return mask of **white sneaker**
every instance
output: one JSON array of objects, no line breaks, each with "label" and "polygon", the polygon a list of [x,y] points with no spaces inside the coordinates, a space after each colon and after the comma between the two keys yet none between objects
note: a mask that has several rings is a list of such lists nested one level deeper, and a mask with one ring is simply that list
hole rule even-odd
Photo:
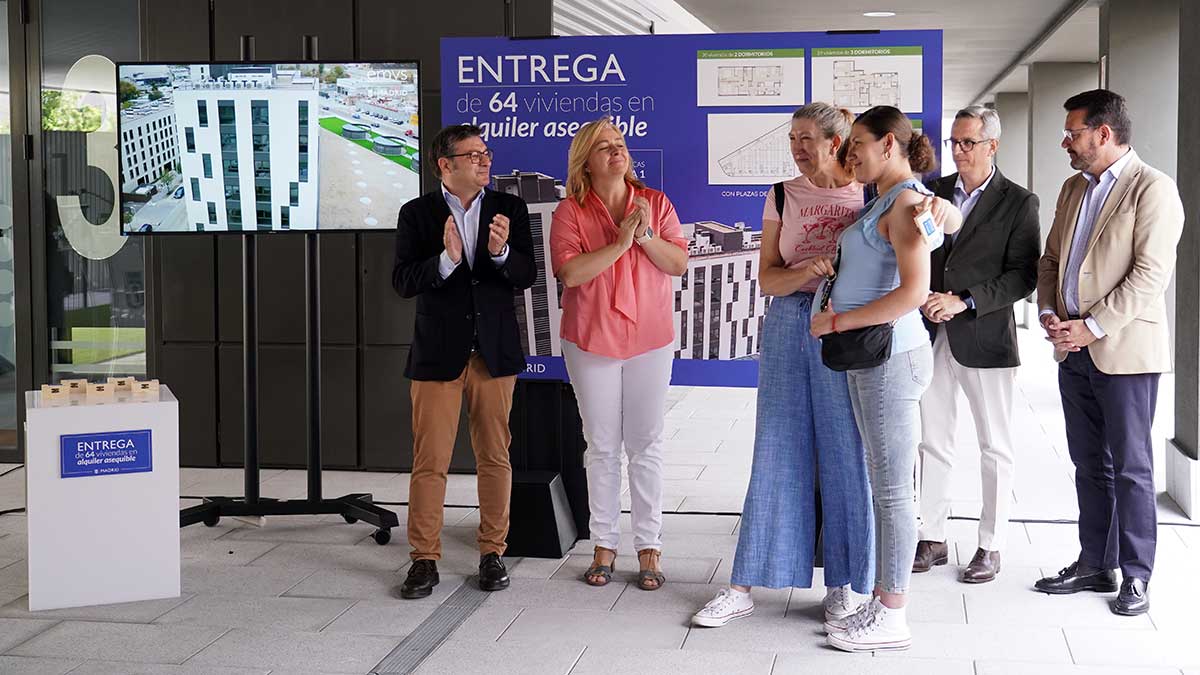
[{"label": "white sneaker", "polygon": [[861,620],[852,622],[846,631],[830,633],[827,637],[828,644],[843,651],[856,652],[907,650],[911,645],[911,633],[907,624],[905,608],[888,609],[876,597],[862,614]]},{"label": "white sneaker", "polygon": [[753,613],[754,607],[750,593],[741,592],[731,588],[720,589],[715,597],[701,609],[692,616],[692,625],[703,627],[721,627],[735,619],[747,616]]},{"label": "white sneaker", "polygon": [[847,584],[846,586],[829,588],[823,602],[825,621],[824,625],[826,633],[844,631],[848,628],[851,617],[855,616],[868,604],[867,597],[855,593]]}]

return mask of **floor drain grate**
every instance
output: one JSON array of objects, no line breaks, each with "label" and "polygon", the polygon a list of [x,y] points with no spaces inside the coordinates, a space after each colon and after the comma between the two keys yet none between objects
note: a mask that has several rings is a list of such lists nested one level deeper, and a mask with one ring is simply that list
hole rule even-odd
[{"label": "floor drain grate", "polygon": [[470,577],[441,604],[435,611],[398,645],[370,672],[374,675],[410,674],[431,654],[439,647],[448,636],[480,607],[490,594],[479,589],[475,577]]}]

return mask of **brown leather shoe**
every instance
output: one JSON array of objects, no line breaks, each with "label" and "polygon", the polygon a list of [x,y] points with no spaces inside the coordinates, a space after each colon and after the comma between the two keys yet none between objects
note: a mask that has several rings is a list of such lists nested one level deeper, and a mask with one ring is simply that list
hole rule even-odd
[{"label": "brown leather shoe", "polygon": [[939,542],[923,540],[918,542],[912,572],[917,573],[927,572],[934,566],[946,565],[948,561],[948,545],[944,542]]},{"label": "brown leather shoe", "polygon": [[993,581],[1000,571],[1001,563],[999,551],[988,551],[979,547],[971,562],[963,572],[960,580],[965,583],[977,584]]}]

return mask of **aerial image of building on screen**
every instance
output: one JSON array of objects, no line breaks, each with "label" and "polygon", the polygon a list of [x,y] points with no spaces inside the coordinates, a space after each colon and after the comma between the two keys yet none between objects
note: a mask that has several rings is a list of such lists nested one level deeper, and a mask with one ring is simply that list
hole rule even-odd
[{"label": "aerial image of building on screen", "polygon": [[195,64],[187,65],[121,65],[119,75],[122,205],[126,232],[206,232],[392,228],[400,206],[419,193],[419,167],[416,68],[414,64]]}]

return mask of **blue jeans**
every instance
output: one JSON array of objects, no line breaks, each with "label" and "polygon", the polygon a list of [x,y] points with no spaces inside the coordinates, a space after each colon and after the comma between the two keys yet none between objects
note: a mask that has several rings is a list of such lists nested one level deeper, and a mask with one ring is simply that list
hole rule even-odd
[{"label": "blue jeans", "polygon": [[871,509],[865,456],[855,423],[845,375],[826,368],[821,362],[819,341],[809,335],[811,292],[773,298],[764,322],[758,376],[756,428],[751,477],[744,504],[739,538],[731,578],[732,584],[775,588],[812,586],[816,535],[816,487],[819,480],[822,516],[824,579],[826,587],[849,584],[859,593],[869,592],[873,566]]},{"label": "blue jeans", "polygon": [[931,382],[933,363],[931,346],[926,344],[912,350],[894,354],[883,364],[874,368],[848,371],[848,381],[855,418],[866,449],[875,521],[876,543],[876,586],[889,593],[907,593],[917,542],[917,514],[914,478],[916,454],[921,435],[920,398]]}]

